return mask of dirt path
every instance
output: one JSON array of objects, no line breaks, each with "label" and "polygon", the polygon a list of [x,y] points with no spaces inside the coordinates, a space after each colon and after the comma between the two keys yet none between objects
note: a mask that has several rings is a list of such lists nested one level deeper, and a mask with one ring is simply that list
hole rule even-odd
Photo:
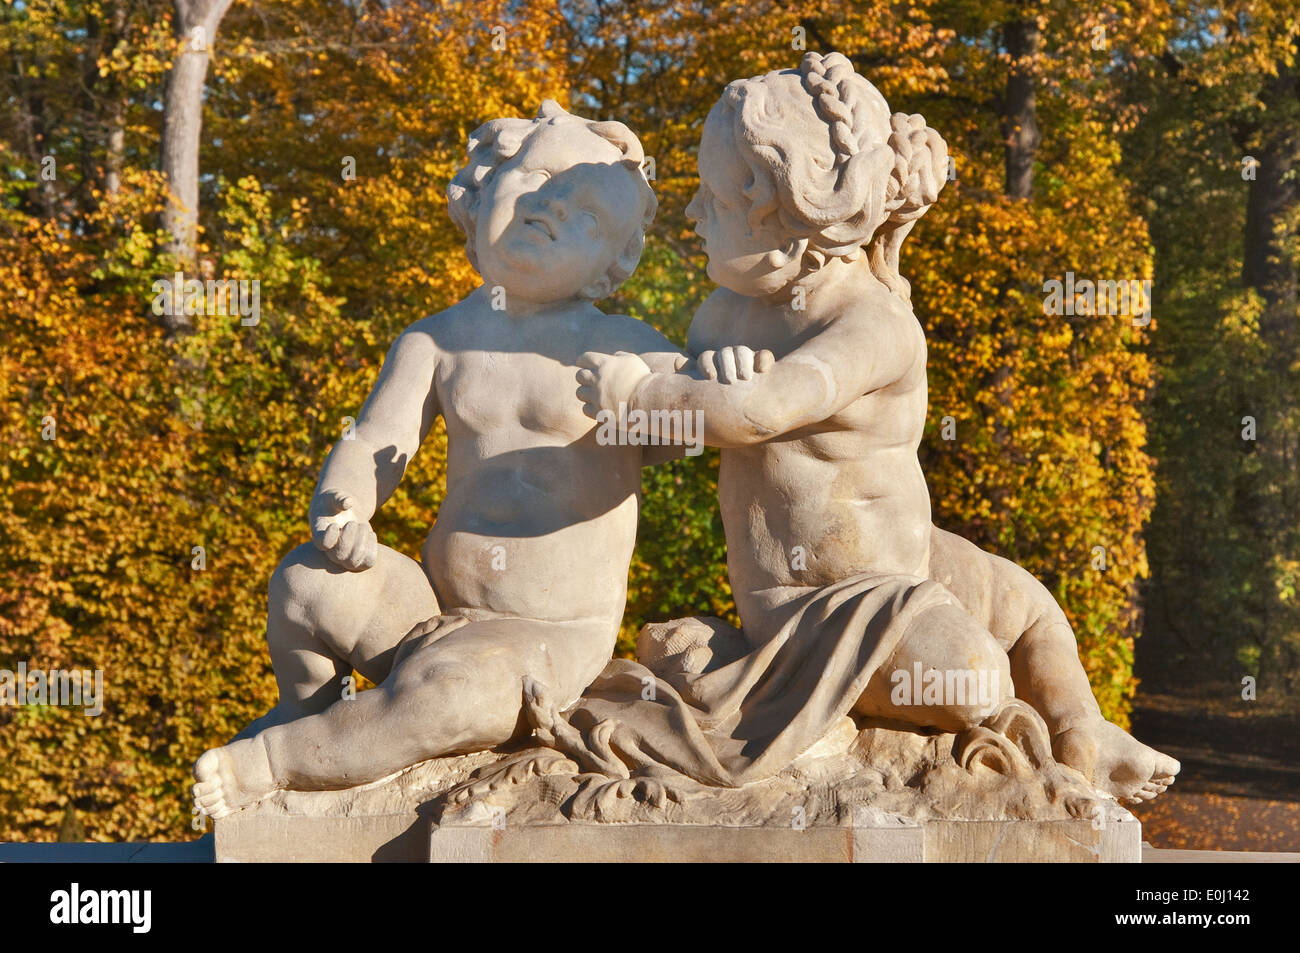
[{"label": "dirt path", "polygon": [[1133,810],[1144,824],[1143,839],[1157,847],[1218,850],[1300,851],[1300,710],[1241,700],[1239,693],[1214,688],[1177,693],[1139,693],[1133,716],[1133,733],[1137,738],[1179,759],[1183,767],[1175,786],[1151,803]]}]

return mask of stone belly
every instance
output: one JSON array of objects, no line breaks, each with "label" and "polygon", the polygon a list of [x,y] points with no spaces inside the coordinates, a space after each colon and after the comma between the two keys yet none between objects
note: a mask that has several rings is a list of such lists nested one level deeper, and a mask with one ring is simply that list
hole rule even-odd
[{"label": "stone belly", "polygon": [[621,616],[626,597],[627,572],[635,537],[635,510],[629,527],[617,525],[627,522],[621,513],[611,513],[599,521],[567,524],[538,535],[482,531],[482,519],[438,520],[425,542],[422,556],[443,608],[470,606],[536,619],[557,620]]}]

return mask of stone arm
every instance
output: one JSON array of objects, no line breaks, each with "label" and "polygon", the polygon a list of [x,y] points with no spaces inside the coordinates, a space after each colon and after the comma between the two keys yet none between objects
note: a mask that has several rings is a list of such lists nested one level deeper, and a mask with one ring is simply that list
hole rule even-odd
[{"label": "stone arm", "polygon": [[820,421],[838,413],[865,394],[895,382],[914,364],[916,334],[898,315],[877,316],[844,315],[752,379],[723,384],[692,373],[652,373],[639,378],[627,400],[630,410],[702,410],[705,443],[720,447],[743,446],[762,442]]},{"label": "stone arm", "polygon": [[318,512],[327,497],[351,497],[354,517],[367,522],[393,492],[440,411],[433,377],[439,352],[430,334],[412,327],[399,336],[388,352],[378,378],[360,412],[351,439],[342,439],[334,445],[321,471],[309,517],[314,528],[318,516],[331,514]]},{"label": "stone arm", "polygon": [[[684,373],[691,373],[694,366],[683,353],[677,350],[665,339],[663,343],[665,350],[646,353],[640,355],[652,372],[665,374]],[[682,443],[643,447],[642,466],[652,466],[684,458],[686,447]]]}]

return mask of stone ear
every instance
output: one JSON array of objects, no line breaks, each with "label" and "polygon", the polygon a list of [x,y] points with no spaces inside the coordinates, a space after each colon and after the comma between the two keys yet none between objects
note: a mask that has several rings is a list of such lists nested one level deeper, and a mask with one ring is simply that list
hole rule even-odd
[{"label": "stone ear", "polygon": [[608,275],[602,275],[597,280],[586,286],[580,291],[580,295],[584,298],[594,301],[599,300],[609,295],[611,290],[611,283]]},{"label": "stone ear", "polygon": [[639,165],[644,157],[644,153],[639,141],[625,124],[615,121],[592,122],[589,126],[590,131],[604,139],[619,149],[625,160],[629,160]]},{"label": "stone ear", "polygon": [[806,237],[789,239],[784,247],[767,253],[764,260],[771,269],[769,276],[783,285],[797,279],[803,267],[803,258],[809,247],[811,241]]}]

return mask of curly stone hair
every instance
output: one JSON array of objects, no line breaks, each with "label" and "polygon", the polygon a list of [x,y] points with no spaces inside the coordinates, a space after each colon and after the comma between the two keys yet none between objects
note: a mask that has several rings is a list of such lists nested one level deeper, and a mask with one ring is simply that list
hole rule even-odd
[{"label": "curly stone hair", "polygon": [[501,164],[517,154],[529,138],[544,127],[565,124],[580,125],[618,148],[623,157],[622,163],[635,178],[639,190],[641,213],[639,227],[608,271],[587,295],[593,299],[604,297],[619,287],[634,272],[644,248],[645,234],[657,212],[657,199],[642,170],[644,154],[640,141],[628,127],[619,122],[590,120],[570,114],[553,100],[547,99],[541,105],[535,119],[504,118],[490,121],[477,128],[470,136],[467,144],[468,162],[453,178],[447,188],[449,215],[466,237],[466,254],[477,271],[476,228],[480,197]]},{"label": "curly stone hair", "polygon": [[[731,112],[736,140],[752,175],[744,193],[750,203],[749,220],[754,227],[774,214],[789,241],[772,259],[777,271],[786,271],[791,284],[820,267],[832,256],[854,261],[866,246],[871,271],[894,292],[909,298],[910,286],[898,273],[898,248],[916,220],[934,203],[946,180],[948,157],[946,142],[917,115],[891,114],[882,95],[842,54],[806,53],[798,70],[779,71],[729,84],[717,108]],[[806,129],[810,111],[828,128],[825,142],[809,141],[796,130]]]}]

